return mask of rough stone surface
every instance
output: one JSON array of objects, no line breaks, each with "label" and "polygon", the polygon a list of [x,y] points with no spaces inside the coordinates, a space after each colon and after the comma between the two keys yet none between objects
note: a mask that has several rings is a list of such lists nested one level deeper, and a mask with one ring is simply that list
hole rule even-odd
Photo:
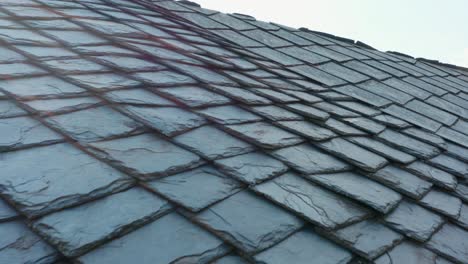
[{"label": "rough stone surface", "polygon": [[432,184],[414,175],[395,166],[390,165],[368,176],[398,191],[415,199],[419,199],[430,190]]},{"label": "rough stone surface", "polygon": [[462,263],[466,263],[468,259],[468,240],[467,242],[468,231],[462,229],[451,224],[446,224],[436,233],[435,233],[428,243],[427,246],[434,251],[454,261]]},{"label": "rough stone surface", "polygon": [[436,190],[432,190],[423,197],[420,202],[422,205],[455,219],[458,219],[462,205],[462,201],[458,198],[448,194],[444,192],[441,192]]},{"label": "rough stone surface", "polygon": [[437,257],[435,253],[420,246],[415,243],[405,241],[398,245],[394,248],[378,258],[375,261],[376,264],[386,264],[403,263],[426,264],[450,264],[450,262],[441,262],[440,258]]}]

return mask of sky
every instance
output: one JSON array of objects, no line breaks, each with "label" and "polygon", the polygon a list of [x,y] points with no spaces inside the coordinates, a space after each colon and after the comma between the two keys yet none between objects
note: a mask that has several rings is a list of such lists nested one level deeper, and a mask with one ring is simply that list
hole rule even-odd
[{"label": "sky", "polygon": [[247,14],[255,17],[259,20],[277,23],[297,28],[303,27],[361,41],[383,51],[398,51],[416,57],[438,60],[442,62],[468,67],[468,0],[325,0],[193,0],[205,8],[221,11],[225,13],[238,13]]}]

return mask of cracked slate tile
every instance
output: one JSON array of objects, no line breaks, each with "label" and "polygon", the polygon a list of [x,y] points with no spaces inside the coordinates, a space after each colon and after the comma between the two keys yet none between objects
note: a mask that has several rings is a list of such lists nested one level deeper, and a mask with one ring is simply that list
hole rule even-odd
[{"label": "cracked slate tile", "polygon": [[253,123],[225,126],[231,131],[235,134],[254,144],[267,149],[274,149],[297,144],[305,141],[300,137],[287,131],[265,122],[257,122]]},{"label": "cracked slate tile", "polygon": [[397,147],[406,152],[410,154],[424,159],[431,158],[435,156],[440,153],[440,150],[436,147],[430,145],[415,139],[409,137],[390,129],[386,129],[377,136],[377,138],[392,146]]},{"label": "cracked slate tile", "polygon": [[19,214],[9,205],[2,199],[0,199],[0,222],[4,222],[8,221],[13,220],[18,217],[19,217]]},{"label": "cracked slate tile", "polygon": [[[466,204],[462,204],[459,217],[456,219],[456,223],[460,226],[468,230],[468,205]],[[1,216],[0,218],[1,220]]]},{"label": "cracked slate tile", "polygon": [[333,229],[337,227],[361,220],[367,217],[370,211],[363,207],[341,196],[327,190],[292,173],[287,173],[279,177],[253,187],[257,191],[280,205],[290,210],[312,222],[326,229]]},{"label": "cracked slate tile", "polygon": [[461,183],[459,183],[456,188],[454,194],[455,195],[462,199],[463,201],[468,203],[468,185],[465,185]]},{"label": "cracked slate tile", "polygon": [[334,157],[324,153],[308,144],[302,144],[300,145],[288,147],[273,151],[272,155],[281,160],[291,167],[305,174],[323,173],[327,173],[338,172],[349,170],[353,167],[339,160]]},{"label": "cracked slate tile", "polygon": [[227,105],[229,106],[218,106],[201,109],[196,111],[196,112],[217,123],[227,125],[251,122],[261,121],[263,119],[258,116],[239,107],[235,106]]},{"label": "cracked slate tile", "polygon": [[402,196],[396,192],[374,181],[370,180],[366,177],[350,172],[342,172],[344,173],[326,174],[320,174],[305,176],[310,180],[326,187],[334,191],[343,195],[359,201],[380,212],[386,214],[397,205],[402,198]]},{"label": "cracked slate tile", "polygon": [[429,163],[439,168],[457,176],[461,177],[465,179],[468,179],[468,163],[456,159],[444,154],[435,157],[429,160]]},{"label": "cracked slate tile", "polygon": [[126,106],[125,108],[126,112],[140,121],[163,134],[167,136],[173,136],[182,133],[191,129],[199,127],[205,124],[206,122],[205,118],[191,112],[189,112],[178,107],[157,107],[135,106]]},{"label": "cracked slate tile", "polygon": [[239,180],[248,184],[254,184],[279,175],[287,171],[288,167],[281,162],[261,153],[255,152],[218,160],[213,163],[223,172]]},{"label": "cracked slate tile", "polygon": [[388,162],[386,159],[354,144],[344,139],[340,138],[335,138],[328,141],[322,142],[317,143],[317,147],[318,146],[328,152],[329,152],[366,171],[374,172],[386,165]]},{"label": "cracked slate tile", "polygon": [[256,106],[251,108],[254,112],[270,120],[275,121],[280,121],[297,120],[301,120],[304,118],[303,117],[299,115],[280,107],[274,105],[271,105],[267,106]]},{"label": "cracked slate tile", "polygon": [[230,103],[230,99],[218,94],[214,93],[202,88],[193,86],[189,86],[187,87],[176,87],[157,89],[159,91],[177,100],[190,107],[197,107],[213,105],[218,105]]},{"label": "cracked slate tile", "polygon": [[49,146],[41,147],[0,154],[0,167],[3,173],[0,177],[1,194],[13,204],[18,210],[31,217],[51,212],[79,203],[91,200],[104,195],[124,189],[133,184],[131,179],[113,168],[93,158],[87,154],[69,144],[57,144]]},{"label": "cracked slate tile", "polygon": [[145,183],[146,186],[175,203],[179,204],[193,212],[197,212],[209,206],[214,203],[227,197],[241,190],[240,184],[236,181],[226,176],[218,171],[214,168],[209,166],[205,166],[193,170],[166,177]]},{"label": "cracked slate tile", "polygon": [[206,126],[197,128],[174,138],[176,142],[186,147],[190,150],[210,160],[228,157],[249,152],[253,150],[253,146],[250,145],[236,138],[235,138],[224,132],[211,126]]},{"label": "cracked slate tile", "polygon": [[68,75],[67,77],[81,86],[90,88],[99,92],[104,91],[123,88],[132,87],[136,86],[140,84],[140,82],[135,80],[130,79],[123,76],[111,73],[101,73],[97,74],[88,74],[72,75]]},{"label": "cracked slate tile", "polygon": [[19,107],[14,103],[10,101],[6,100],[0,100],[0,118],[6,118],[22,116],[26,115],[27,113],[26,111]]},{"label": "cracked slate tile", "polygon": [[0,152],[23,148],[42,145],[47,145],[63,141],[63,137],[45,126],[35,119],[28,117],[18,117],[16,118],[0,119]]},{"label": "cracked slate tile", "polygon": [[162,97],[144,89],[128,89],[126,90],[118,90],[107,92],[104,96],[109,100],[116,103],[127,104],[144,105],[167,106],[174,106],[174,103]]},{"label": "cracked slate tile", "polygon": [[[168,202],[149,192],[139,187],[135,187],[126,191],[112,195],[80,206],[71,208],[47,215],[34,221],[31,227],[53,245],[55,245],[66,257],[73,257],[81,255],[109,240],[127,233],[143,225],[148,223],[166,213],[171,207]],[[80,222],[75,220],[80,218]]]},{"label": "cracked slate tile", "polygon": [[384,221],[390,227],[397,230],[407,236],[421,242],[428,240],[431,236],[444,222],[443,218],[436,214],[420,206],[410,202],[403,201],[389,214],[385,216]]},{"label": "cracked slate tile", "polygon": [[131,135],[141,131],[142,125],[112,109],[106,106],[93,109],[88,109],[60,115],[49,117],[45,119],[47,123],[61,131],[76,140],[81,141],[89,142],[122,135]]},{"label": "cracked slate tile", "polygon": [[283,241],[272,247],[254,256],[256,263],[263,264],[278,264],[289,263],[304,264],[313,262],[317,264],[340,263],[347,263],[351,260],[352,256],[350,252],[322,237],[318,235],[309,229],[304,229],[294,234]]},{"label": "cracked slate tile", "polygon": [[424,264],[451,264],[451,262],[445,261],[436,255],[436,254],[420,245],[408,241],[404,241],[375,260],[375,264],[392,264],[401,263]]},{"label": "cracked slate tile", "polygon": [[343,121],[351,125],[353,125],[363,130],[373,134],[377,134],[383,131],[386,127],[368,118],[362,117],[358,117],[354,118],[344,118]]},{"label": "cracked slate tile", "polygon": [[83,263],[91,264],[106,263],[139,263],[144,264],[180,262],[181,263],[207,263],[228,253],[229,249],[222,241],[184,218],[175,213],[171,213],[122,237],[112,241],[77,259]]},{"label": "cracked slate tile", "polygon": [[334,132],[326,128],[317,125],[311,122],[305,121],[281,121],[276,123],[281,127],[293,131],[293,132],[312,140],[316,141],[320,141],[329,139],[338,136]]},{"label": "cracked slate tile", "polygon": [[285,105],[286,108],[303,116],[309,118],[324,121],[326,120],[331,116],[326,112],[318,109],[304,104],[298,103],[294,103],[296,104],[289,104]]},{"label": "cracked slate tile", "polygon": [[200,157],[165,140],[157,137],[151,134],[144,134],[136,136],[92,143],[88,144],[90,150],[99,157],[143,180],[147,180],[156,177],[164,176],[182,171],[188,169],[196,167],[203,163]]},{"label": "cracked slate tile", "polygon": [[260,197],[246,191],[242,191],[218,203],[196,215],[195,219],[205,227],[243,251],[251,254],[270,247],[302,227],[304,223],[299,218],[272,204]]},{"label": "cracked slate tile", "polygon": [[426,181],[412,174],[397,167],[392,165],[389,165],[385,167],[372,174],[369,174],[369,177],[386,185],[391,188],[396,190],[415,199],[419,199],[429,191],[432,187],[432,183]]},{"label": "cracked slate tile", "polygon": [[326,72],[352,83],[357,83],[362,82],[369,79],[370,78],[358,72],[344,67],[340,65],[333,62],[329,62],[331,63],[327,63],[319,65],[316,67]]},{"label": "cracked slate tile", "polygon": [[424,163],[420,161],[416,161],[406,166],[406,169],[424,179],[428,180],[441,187],[447,189],[454,190],[457,186],[457,181],[456,177],[444,171]]},{"label": "cracked slate tile", "polygon": [[403,239],[403,236],[389,228],[373,220],[366,220],[361,222],[360,222],[335,231],[331,233],[336,241],[350,248],[355,252],[366,259],[371,260],[382,254],[396,245]]},{"label": "cracked slate tile", "polygon": [[54,263],[59,257],[57,252],[34,233],[24,224],[18,221],[11,221],[13,222],[0,223],[0,263]]},{"label": "cracked slate tile", "polygon": [[[0,62],[3,63],[8,63],[20,61],[25,61],[26,59],[27,58],[18,53],[4,47],[0,47],[0,57],[1,55]],[[3,20],[0,20],[0,24],[2,21]]]},{"label": "cracked slate tile", "polygon": [[441,255],[447,258],[456,262],[463,263],[467,263],[468,257],[468,242],[466,238],[468,237],[468,231],[462,229],[458,227],[451,224],[447,223],[436,233],[432,237],[427,244],[427,247]]},{"label": "cracked slate tile", "polygon": [[435,211],[450,217],[454,219],[458,219],[462,205],[462,201],[459,198],[437,190],[432,190],[426,194],[419,202],[424,206],[434,210]]}]

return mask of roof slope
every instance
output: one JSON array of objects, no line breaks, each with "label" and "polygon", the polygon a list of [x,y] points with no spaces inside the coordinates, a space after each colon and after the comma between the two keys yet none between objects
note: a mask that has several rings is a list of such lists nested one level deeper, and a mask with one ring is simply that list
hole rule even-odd
[{"label": "roof slope", "polygon": [[46,0],[2,0],[0,6],[0,197],[0,263],[331,263],[468,263],[468,74],[465,70],[393,53],[384,53],[346,39],[259,21],[241,14],[228,15],[201,8],[190,2],[101,0],[66,1]]}]

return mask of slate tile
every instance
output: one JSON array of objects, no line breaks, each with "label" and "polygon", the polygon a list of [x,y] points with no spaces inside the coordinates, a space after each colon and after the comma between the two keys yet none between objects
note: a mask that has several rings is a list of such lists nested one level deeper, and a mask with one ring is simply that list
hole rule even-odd
[{"label": "slate tile", "polygon": [[339,160],[334,157],[324,153],[315,148],[308,144],[303,144],[301,145],[288,147],[277,150],[271,153],[276,157],[284,162],[288,165],[297,170],[305,174],[322,173],[328,173],[345,171],[351,169],[351,166]]},{"label": "slate tile", "polygon": [[257,29],[253,30],[243,31],[242,33],[250,38],[255,40],[263,44],[272,48],[277,48],[281,47],[290,46],[293,44],[283,39],[277,37],[265,31],[259,30],[260,29]]},{"label": "slate tile", "polygon": [[402,198],[400,194],[380,184],[358,174],[350,172],[342,172],[344,173],[308,175],[307,178],[336,192],[361,202],[378,211],[385,214],[395,207]]},{"label": "slate tile", "polygon": [[380,107],[388,105],[392,103],[391,101],[378,95],[357,87],[355,86],[347,85],[337,88],[336,89],[336,90],[347,95],[364,102],[377,107]]},{"label": "slate tile", "polygon": [[432,95],[428,92],[422,89],[396,78],[390,78],[392,79],[385,80],[383,83],[394,88],[411,95],[422,100],[424,100],[431,96]]},{"label": "slate tile", "polygon": [[108,55],[106,56],[95,56],[94,58],[112,67],[118,68],[128,72],[160,70],[166,69],[167,68],[159,64],[154,63],[138,58],[123,56],[119,55],[119,56]]},{"label": "slate tile", "polygon": [[220,23],[230,27],[233,29],[242,31],[243,30],[248,30],[255,29],[255,27],[245,22],[230,15],[219,13],[210,16],[210,18]]},{"label": "slate tile", "polygon": [[388,73],[394,76],[401,78],[407,76],[408,76],[408,74],[404,72],[391,67],[385,64],[375,60],[367,60],[362,62],[365,63],[380,70]]},{"label": "slate tile", "polygon": [[445,90],[449,92],[456,93],[459,91],[459,90],[450,86],[446,84],[436,80],[432,78],[424,77],[423,78],[419,78],[422,80],[433,85]]},{"label": "slate tile", "polygon": [[436,254],[431,251],[424,248],[424,247],[412,242],[405,241],[395,247],[375,260],[375,264],[383,264],[402,263],[425,264],[449,264],[452,262],[443,262]]},{"label": "slate tile", "polygon": [[460,214],[457,220],[456,221],[458,225],[466,229],[468,229],[468,205],[466,204],[462,204],[461,211],[460,209]]},{"label": "slate tile", "polygon": [[140,82],[135,80],[129,79],[123,76],[111,73],[103,73],[101,74],[88,74],[72,75],[66,76],[75,82],[79,85],[85,87],[98,91],[104,91],[123,88],[132,87],[142,84]]},{"label": "slate tile", "polygon": [[441,127],[439,131],[437,131],[437,135],[438,135],[448,140],[463,146],[466,147],[468,147],[468,136],[446,127]]},{"label": "slate tile", "polygon": [[[206,68],[192,65],[179,63],[169,62],[169,64],[184,73],[191,76],[196,79],[200,80],[203,82],[211,84],[230,85],[237,85],[237,83],[227,77],[223,75],[219,74],[209,67]],[[174,72],[168,72],[165,74],[169,75],[169,74],[173,75]],[[152,76],[153,81],[155,76]],[[159,78],[164,79],[163,76]],[[178,83],[181,84],[180,80]]]},{"label": "slate tile", "polygon": [[325,102],[318,102],[320,103],[315,103],[314,106],[319,108],[331,114],[341,117],[360,117],[360,115],[354,112],[347,110],[336,105],[331,103]]},{"label": "slate tile", "polygon": [[326,101],[341,101],[350,100],[354,99],[352,97],[339,92],[330,91],[328,92],[321,92],[317,94]]},{"label": "slate tile", "polygon": [[172,71],[159,71],[157,72],[144,72],[136,73],[132,76],[141,80],[154,85],[169,86],[179,85],[186,84],[191,84],[195,83],[195,80],[188,76],[182,75]]},{"label": "slate tile", "polygon": [[464,118],[464,117],[468,116],[468,110],[464,108],[447,101],[437,97],[433,96],[426,100],[426,103],[430,104],[434,106],[447,111],[460,117]]},{"label": "slate tile", "polygon": [[106,40],[89,33],[83,31],[61,30],[44,30],[43,32],[58,40],[63,42],[68,45],[73,46],[90,45],[101,44],[106,43]]},{"label": "slate tile", "polygon": [[254,186],[255,190],[277,203],[325,229],[333,229],[337,227],[355,222],[367,217],[370,211],[347,199],[341,196],[324,189],[313,183],[308,182],[302,178],[292,173],[288,173],[264,183]]},{"label": "slate tile", "polygon": [[59,257],[57,252],[50,246],[43,241],[40,237],[35,234],[24,224],[17,221],[2,223],[0,225],[0,262],[5,263],[54,263]]},{"label": "slate tile", "polygon": [[132,185],[131,179],[109,166],[97,160],[68,144],[56,144],[49,146],[41,147],[0,154],[0,167],[3,173],[0,177],[0,183],[2,195],[16,206],[18,210],[29,216],[35,216],[58,210],[65,207],[91,200],[109,193],[116,192]]},{"label": "slate tile", "polygon": [[366,220],[332,232],[332,236],[338,241],[344,245],[350,248],[359,255],[369,260],[371,260],[382,254],[396,245],[403,239],[403,236],[383,225],[373,220]]},{"label": "slate tile", "polygon": [[231,136],[226,133],[211,126],[203,126],[205,127],[198,128],[178,136],[174,140],[178,143],[185,146],[190,150],[208,159],[218,159],[246,153],[254,149],[252,146],[238,139]]},{"label": "slate tile", "polygon": [[327,58],[315,53],[313,53],[300,47],[292,46],[293,47],[288,47],[277,49],[280,51],[299,60],[312,64],[316,64],[325,62],[331,60]]},{"label": "slate tile", "polygon": [[326,127],[330,129],[339,134],[347,136],[360,136],[367,135],[367,133],[348,125],[333,118],[329,118],[324,124]]},{"label": "slate tile", "polygon": [[[293,30],[289,29],[290,31],[294,31],[294,34],[298,35],[301,37],[311,41],[317,44],[324,45],[329,45],[334,44],[334,43],[324,38],[322,38],[314,34],[310,33],[312,32],[298,31],[295,29]],[[318,46],[313,46],[316,47],[320,47]]]},{"label": "slate tile", "polygon": [[[4,47],[0,47],[0,55],[1,57],[0,62],[3,63],[8,63],[13,62],[22,61],[26,60],[26,57],[18,53]],[[2,21],[1,19],[0,21]]]},{"label": "slate tile", "polygon": [[265,47],[261,47],[263,48],[252,48],[248,50],[254,53],[277,63],[284,66],[291,66],[303,64],[303,62],[284,53],[282,53],[274,49]]},{"label": "slate tile", "polygon": [[79,261],[86,263],[130,263],[132,262],[144,264],[157,263],[168,263],[176,261],[191,263],[198,263],[209,262],[222,256],[228,252],[228,247],[224,245],[222,241],[175,213],[171,213],[127,235],[113,241],[79,258]]},{"label": "slate tile", "polygon": [[294,113],[283,108],[273,105],[269,106],[260,106],[252,107],[252,110],[256,113],[270,120],[275,121],[280,121],[296,120],[300,120],[304,119],[301,116]]},{"label": "slate tile", "polygon": [[14,44],[35,45],[53,45],[57,43],[53,40],[41,35],[30,30],[22,29],[5,29],[5,27],[0,35],[0,39],[8,43]]},{"label": "slate tile", "polygon": [[438,147],[442,149],[447,149],[447,144],[444,139],[437,135],[433,133],[420,129],[412,127],[402,130],[403,133],[409,136],[411,136],[416,138],[424,142]]},{"label": "slate tile", "polygon": [[190,21],[198,26],[208,29],[227,29],[227,27],[207,17],[207,16],[195,13],[178,12],[177,15]]},{"label": "slate tile", "polygon": [[368,77],[350,69],[344,67],[338,64],[332,62],[319,65],[316,67],[326,72],[352,83],[358,83],[366,80],[370,78]]},{"label": "slate tile", "polygon": [[468,122],[461,120],[457,120],[459,121],[455,123],[452,127],[453,129],[465,134],[468,134]]},{"label": "slate tile", "polygon": [[247,89],[231,87],[215,86],[214,85],[215,91],[216,91],[240,101],[247,104],[268,104],[272,103],[270,100],[263,97],[257,95],[247,90]]},{"label": "slate tile", "polygon": [[370,119],[363,117],[357,117],[355,118],[344,118],[343,121],[358,128],[373,134],[377,134],[385,130],[386,126],[380,124]]},{"label": "slate tile", "polygon": [[289,67],[290,70],[301,75],[328,86],[335,86],[345,84],[347,83],[345,81],[318,69],[314,67],[307,65],[303,65],[299,66]]},{"label": "slate tile", "polygon": [[380,155],[393,161],[399,162],[400,163],[407,164],[417,159],[413,156],[399,150],[391,147],[373,139],[365,137],[352,137],[347,139],[356,144]]},{"label": "slate tile", "polygon": [[239,107],[235,106],[227,105],[229,106],[219,106],[211,107],[199,110],[196,112],[217,123],[222,124],[228,125],[235,124],[250,122],[260,121],[263,119],[258,116]]},{"label": "slate tile", "polygon": [[14,103],[10,101],[6,100],[0,100],[0,118],[6,118],[22,116],[27,114],[27,112],[18,106]]},{"label": "slate tile", "polygon": [[23,102],[28,106],[42,115],[46,116],[47,115],[57,114],[76,111],[97,106],[104,103],[95,97],[75,97],[73,98],[68,98],[50,99],[29,101]]},{"label": "slate tile", "polygon": [[285,107],[290,110],[308,118],[325,121],[326,120],[331,116],[326,112],[310,106],[304,104],[298,103],[294,103],[296,104],[287,104]]},{"label": "slate tile", "polygon": [[411,138],[400,133],[394,131],[390,129],[386,129],[386,130],[379,134],[377,137],[390,145],[397,147],[406,152],[412,155],[422,158],[430,158],[435,156],[441,152],[437,148],[415,139]]},{"label": "slate tile", "polygon": [[93,62],[89,60],[81,59],[57,59],[44,61],[42,63],[50,68],[55,71],[65,74],[75,74],[91,72],[99,72],[110,71],[110,68],[104,66]]},{"label": "slate tile", "polygon": [[401,129],[402,128],[406,128],[411,126],[411,124],[407,123],[407,122],[395,117],[394,117],[390,115],[383,114],[372,117],[377,121],[382,123],[388,126]]},{"label": "slate tile", "polygon": [[216,31],[211,31],[215,34],[234,43],[243,47],[258,47],[262,46],[262,44],[258,42],[240,34],[234,31],[230,30],[214,30]]},{"label": "slate tile", "polygon": [[432,236],[431,240],[427,243],[427,247],[441,255],[453,261],[461,263],[465,263],[468,258],[468,242],[466,238],[468,235],[468,231],[462,229],[451,224],[445,224],[439,231]]},{"label": "slate tile", "polygon": [[0,78],[3,79],[9,79],[21,77],[43,75],[47,73],[47,72],[37,67],[27,63],[10,63],[8,64],[0,64]]},{"label": "slate tile", "polygon": [[4,199],[0,200],[0,222],[4,222],[8,221],[13,220],[18,217],[19,217],[19,214],[9,205],[3,200]]},{"label": "slate tile", "polygon": [[342,101],[338,102],[335,102],[339,105],[350,110],[361,114],[365,116],[372,117],[381,114],[381,111],[377,109],[370,106],[365,105],[365,104],[354,101]]},{"label": "slate tile", "polygon": [[126,104],[143,105],[164,106],[174,106],[174,103],[162,97],[144,89],[128,89],[124,90],[117,90],[108,92],[103,95],[110,101],[117,103]]},{"label": "slate tile", "polygon": [[140,131],[142,127],[140,124],[133,120],[108,107],[105,106],[94,109],[88,109],[46,118],[46,122],[69,136],[75,140],[89,142],[117,136],[134,134]]},{"label": "slate tile", "polygon": [[[402,119],[408,122],[431,131],[435,132],[443,125],[438,122],[432,119],[402,107],[395,105],[391,105],[382,110],[382,111],[393,116],[397,116]],[[420,106],[415,110],[421,111]],[[412,104],[413,100],[408,104]],[[426,114],[429,115],[429,110]],[[416,105],[419,103],[415,103]]]},{"label": "slate tile", "polygon": [[133,230],[145,224],[166,213],[171,207],[168,202],[140,188],[136,187],[129,190],[106,197],[99,200],[76,207],[53,213],[38,219],[32,223],[32,228],[44,237],[52,244],[56,246],[63,254],[69,257],[81,255],[86,252],[109,240]]},{"label": "slate tile", "polygon": [[171,143],[150,134],[144,134],[136,136],[87,144],[91,151],[101,158],[137,177],[143,180],[179,172],[187,169],[196,167],[203,163],[200,157]]},{"label": "slate tile", "polygon": [[378,80],[383,80],[391,77],[392,76],[382,71],[365,64],[359,61],[352,60],[354,61],[345,62],[343,65],[349,68],[369,76]]},{"label": "slate tile", "polygon": [[316,141],[320,141],[329,139],[338,136],[334,132],[326,128],[317,125],[311,122],[303,121],[281,121],[277,123],[277,124],[285,129],[289,130],[295,133],[312,140]]},{"label": "slate tile", "polygon": [[257,88],[252,90],[260,94],[265,97],[277,102],[282,103],[286,103],[297,102],[300,100],[296,98],[288,95],[284,93],[280,92],[270,89],[263,89]]},{"label": "slate tile", "polygon": [[419,199],[428,192],[431,188],[432,184],[414,175],[395,166],[389,165],[380,170],[373,174],[369,175],[369,177],[375,180],[380,182],[385,185],[402,193],[409,196],[414,199]]},{"label": "slate tile", "polygon": [[318,146],[326,151],[331,153],[366,171],[370,171],[372,172],[376,171],[384,166],[388,163],[387,160],[350,142],[345,140],[341,138],[335,138],[328,141],[317,143]]},{"label": "slate tile", "polygon": [[314,53],[316,53],[325,57],[329,58],[338,62],[342,62],[351,60],[352,58],[350,57],[335,51],[321,46],[316,45],[312,45],[314,46],[309,46],[304,48]]},{"label": "slate tile", "polygon": [[455,116],[447,112],[441,110],[435,107],[429,105],[423,102],[416,100],[414,100],[405,105],[405,107],[410,109],[432,119],[437,120],[442,123],[446,125],[450,126],[456,122],[458,118]]},{"label": "slate tile", "polygon": [[212,204],[229,196],[241,190],[240,184],[236,181],[226,176],[210,166],[206,166],[196,169],[166,177],[145,183],[146,186],[165,197],[174,203],[179,204],[193,212],[197,212]]},{"label": "slate tile", "polygon": [[463,96],[463,93],[461,93],[457,95],[449,94],[447,94],[442,97],[445,100],[453,103],[466,109],[468,109],[468,99],[465,95],[465,97],[461,97]]},{"label": "slate tile", "polygon": [[324,238],[321,237],[309,229],[305,229],[296,233],[274,246],[254,256],[254,259],[259,263],[277,264],[286,263],[291,263],[304,264],[309,263],[313,259],[314,263],[320,264],[331,263],[347,263],[353,257],[349,252]]},{"label": "slate tile", "polygon": [[463,178],[468,179],[468,163],[466,163],[457,159],[456,159],[444,154],[442,154],[429,160],[429,163],[450,173]]},{"label": "slate tile", "polygon": [[420,77],[425,76],[419,72],[409,68],[399,63],[395,63],[394,61],[383,61],[381,62],[389,66],[404,72],[416,77]]},{"label": "slate tile", "polygon": [[249,264],[245,260],[240,257],[236,255],[227,255],[211,263],[213,264]]},{"label": "slate tile", "polygon": [[393,102],[400,104],[405,104],[413,98],[412,96],[406,93],[400,91],[384,84],[373,80],[370,80],[363,83],[357,85],[358,87],[375,94],[385,98]]},{"label": "slate tile", "polygon": [[432,190],[426,194],[420,201],[422,205],[435,211],[448,216],[452,218],[457,219],[459,216],[462,205],[462,201],[458,198],[437,190]]},{"label": "slate tile", "polygon": [[169,88],[157,89],[159,91],[191,107],[197,107],[204,106],[225,104],[230,102],[230,100],[223,96],[209,91],[202,88],[189,86],[187,87],[179,87],[175,88],[173,87]]},{"label": "slate tile", "polygon": [[195,216],[196,221],[200,222],[205,227],[243,251],[251,254],[262,250],[275,244],[302,227],[303,221],[291,214],[259,197],[246,191],[242,191],[214,205]]},{"label": "slate tile", "polygon": [[461,183],[459,183],[456,188],[454,194],[455,195],[462,199],[464,202],[468,202],[468,185],[465,185]]},{"label": "slate tile", "polygon": [[424,82],[423,80],[415,78],[411,76],[410,76],[403,79],[404,81],[409,83],[420,88],[425,90],[430,93],[440,96],[447,93],[447,91],[438,87],[427,82]]},{"label": "slate tile", "polygon": [[78,30],[81,28],[78,25],[68,21],[64,19],[42,20],[32,19],[27,19],[22,21],[24,22],[24,23],[36,29],[50,29],[71,30]]},{"label": "slate tile", "polygon": [[267,149],[274,149],[297,144],[305,141],[300,137],[268,123],[264,122],[257,122],[253,123],[225,126],[233,133],[254,144]]},{"label": "slate tile", "polygon": [[454,144],[446,142],[448,143],[445,145],[447,150],[447,154],[457,158],[466,162],[468,162],[468,156],[465,155],[466,152],[467,154],[468,148],[467,148]]},{"label": "slate tile", "polygon": [[406,167],[406,169],[424,179],[428,180],[441,187],[447,189],[454,190],[457,185],[457,181],[456,177],[444,171],[424,163],[419,161],[412,163]]}]

